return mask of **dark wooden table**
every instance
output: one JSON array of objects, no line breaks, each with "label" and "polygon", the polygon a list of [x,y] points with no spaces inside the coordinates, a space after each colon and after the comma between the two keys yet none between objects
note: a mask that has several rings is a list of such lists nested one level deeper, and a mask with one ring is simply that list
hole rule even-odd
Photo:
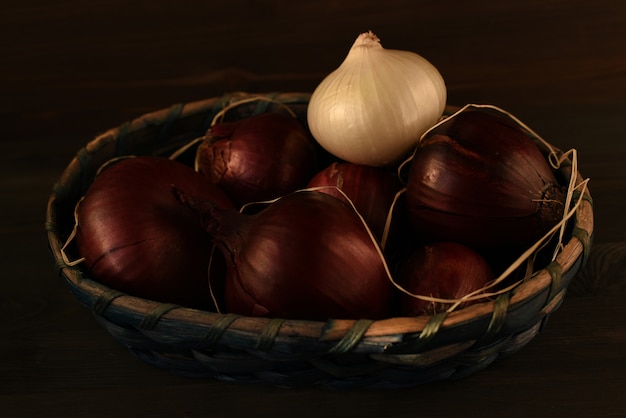
[{"label": "dark wooden table", "polygon": [[[528,417],[626,417],[626,177],[626,3],[612,0],[432,1],[388,0],[282,2],[269,0],[181,1],[66,0],[60,1],[24,0],[3,5],[0,15],[0,107],[1,185],[0,222],[0,415],[4,417],[259,417]],[[44,225],[46,202],[55,181],[78,149],[96,134],[149,111],[230,92],[309,91],[342,60],[357,34],[370,28],[381,37],[384,47],[417,51],[438,67],[447,81],[450,104],[491,103],[509,110],[561,149],[577,148],[583,176],[589,177],[596,218],[595,240],[589,263],[544,331],[520,352],[465,380],[389,391],[300,389],[292,390],[187,379],[144,365],[111,339],[62,284],[48,251]]]}]

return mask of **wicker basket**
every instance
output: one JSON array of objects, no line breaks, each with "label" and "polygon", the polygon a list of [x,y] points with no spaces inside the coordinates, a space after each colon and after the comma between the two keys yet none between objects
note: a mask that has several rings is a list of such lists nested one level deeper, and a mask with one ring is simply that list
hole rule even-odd
[{"label": "wicker basket", "polygon": [[[572,279],[582,266],[589,251],[593,222],[591,197],[585,193],[574,217],[562,250],[554,262],[512,290],[490,301],[431,317],[393,318],[382,320],[331,320],[324,322],[247,317],[196,310],[134,297],[104,286],[86,276],[79,266],[72,267],[63,262],[61,250],[73,227],[73,208],[92,181],[98,167],[113,157],[127,154],[144,155],[168,155],[191,139],[203,135],[214,118],[231,100],[245,98],[243,93],[179,105],[145,115],[100,135],[78,152],[55,186],[48,202],[46,223],[50,248],[61,276],[81,303],[86,306],[113,337],[144,361],[179,374],[243,383],[268,383],[281,386],[375,387],[379,388],[402,387],[467,376],[484,368],[497,359],[514,353],[526,344],[540,331],[548,316],[558,308]],[[288,106],[305,122],[309,94],[278,93],[265,96],[270,100],[252,101],[237,108],[237,118]]]}]

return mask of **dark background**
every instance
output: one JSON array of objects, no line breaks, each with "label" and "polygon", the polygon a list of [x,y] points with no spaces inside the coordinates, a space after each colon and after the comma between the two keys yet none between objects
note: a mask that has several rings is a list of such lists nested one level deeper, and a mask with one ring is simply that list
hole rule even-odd
[{"label": "dark background", "polygon": [[[3,1],[0,13],[0,183],[2,194],[0,206],[0,414],[13,417],[70,416],[168,417],[185,416],[356,416],[439,416],[514,417],[518,416],[625,417],[623,390],[626,386],[626,310],[623,303],[626,279],[626,168],[626,2],[607,0],[421,1],[399,0],[377,1],[220,1],[25,0]],[[411,50],[425,57],[439,69],[447,83],[449,104],[493,103],[515,114],[545,138],[562,149],[577,148],[583,176],[589,177],[596,221],[594,248],[584,279],[592,282],[589,293],[569,295],[544,332],[520,352],[469,379],[397,391],[367,391],[287,390],[184,379],[144,365],[115,343],[74,299],[58,277],[47,247],[44,225],[46,202],[55,181],[78,149],[97,134],[146,112],[230,92],[312,91],[322,78],[340,64],[359,32],[374,30],[386,48]]]}]

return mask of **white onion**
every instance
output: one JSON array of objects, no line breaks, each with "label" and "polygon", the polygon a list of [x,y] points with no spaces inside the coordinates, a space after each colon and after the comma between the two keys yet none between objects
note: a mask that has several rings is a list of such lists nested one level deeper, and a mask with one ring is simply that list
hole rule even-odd
[{"label": "white onion", "polygon": [[351,163],[379,166],[395,163],[415,146],[424,132],[439,120],[445,108],[447,92],[443,78],[434,66],[418,54],[408,51],[384,49],[372,31],[359,35],[342,64],[319,84],[310,98],[307,117],[310,130],[314,138],[330,153]]}]

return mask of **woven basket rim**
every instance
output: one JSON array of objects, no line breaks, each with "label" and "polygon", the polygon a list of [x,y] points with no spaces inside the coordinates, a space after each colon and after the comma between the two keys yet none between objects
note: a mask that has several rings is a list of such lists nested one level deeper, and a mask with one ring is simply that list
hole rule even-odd
[{"label": "woven basket rim", "polygon": [[[56,262],[60,273],[74,290],[84,293],[97,300],[113,290],[85,276],[81,268],[68,266],[63,261],[61,251],[64,241],[60,235],[57,222],[57,206],[62,197],[56,186],[49,198],[46,213],[46,221],[49,247]],[[361,319],[350,319],[330,319],[326,321],[317,321],[293,319],[282,320],[275,334],[277,338],[298,338],[321,341],[341,341]],[[586,258],[594,226],[592,201],[589,192],[575,214],[575,226],[583,235],[573,235],[567,241],[555,261],[565,273]],[[542,293],[546,293],[546,299],[541,311],[547,314],[554,306],[559,304],[565,293],[565,287],[553,288],[553,274],[545,267],[536,273],[533,278],[520,284],[511,296],[509,305],[511,309]],[[387,337],[391,343],[401,340],[402,335],[420,335],[429,325],[433,316],[393,317],[370,322],[361,337],[365,339]],[[105,132],[87,143],[84,150],[94,154],[117,139],[123,130],[141,129],[151,124],[162,122],[173,111],[169,108],[139,116],[126,125],[121,125]],[[478,318],[488,318],[493,315],[496,301],[490,300],[448,313],[439,325],[441,330],[470,323]],[[157,319],[188,322],[203,327],[210,327],[226,315],[179,306],[170,306]],[[109,302],[109,307],[128,312],[138,317],[144,317],[163,307],[163,303],[121,293]],[[228,330],[251,333],[261,333],[275,318],[236,316],[228,326]],[[84,162],[80,151],[72,160],[60,176],[59,185],[73,184],[76,177],[82,176],[81,168]],[[178,114],[189,115],[202,111],[227,96],[202,100],[181,105]],[[288,103],[300,103],[309,99],[310,93],[272,93],[271,98]],[[582,180],[580,173],[576,173],[577,179]]]}]

